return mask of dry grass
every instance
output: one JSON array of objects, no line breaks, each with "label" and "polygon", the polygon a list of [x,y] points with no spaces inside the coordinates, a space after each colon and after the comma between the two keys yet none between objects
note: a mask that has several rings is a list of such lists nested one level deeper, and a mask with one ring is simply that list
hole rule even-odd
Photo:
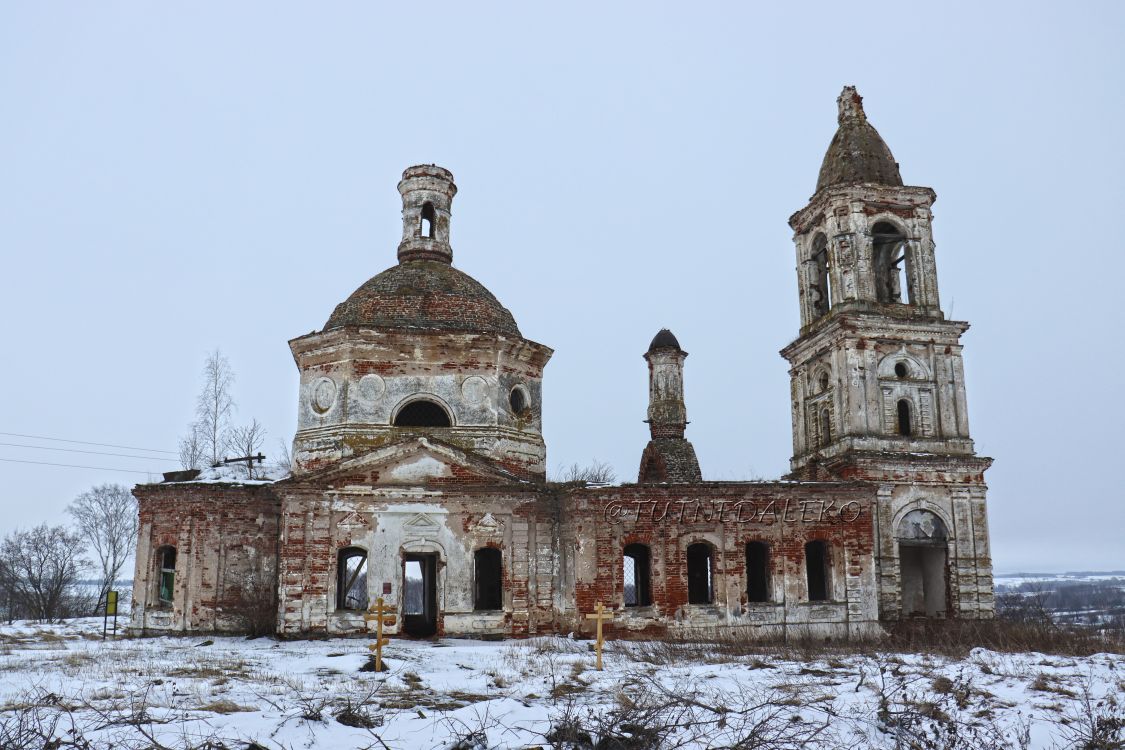
[{"label": "dry grass", "polygon": [[1024,622],[1014,622],[1002,619],[986,620],[924,620],[895,623],[888,628],[890,637],[883,647],[906,652],[927,652],[962,658],[973,648],[981,647],[1000,652],[1033,652],[1070,656],[1087,656],[1098,653],[1125,654],[1125,639],[1119,634],[1056,625],[1047,618]]},{"label": "dry grass", "polygon": [[658,665],[692,662],[710,664],[741,662],[751,656],[753,666],[760,668],[764,657],[804,661],[824,660],[833,668],[847,666],[841,658],[882,654],[905,653],[928,654],[963,659],[976,647],[1004,653],[1036,652],[1064,656],[1087,656],[1098,653],[1125,654],[1125,639],[1118,635],[1055,625],[1051,621],[1017,622],[997,620],[922,620],[886,624],[887,635],[882,638],[827,640],[796,636],[787,640],[775,637],[759,638],[751,631],[735,628],[717,629],[713,632],[645,641],[610,641],[606,651],[638,661]]},{"label": "dry grass", "polygon": [[220,699],[203,705],[198,706],[197,710],[220,714],[229,714],[241,712],[254,712],[259,709],[252,707],[242,706],[232,701],[224,699]]}]

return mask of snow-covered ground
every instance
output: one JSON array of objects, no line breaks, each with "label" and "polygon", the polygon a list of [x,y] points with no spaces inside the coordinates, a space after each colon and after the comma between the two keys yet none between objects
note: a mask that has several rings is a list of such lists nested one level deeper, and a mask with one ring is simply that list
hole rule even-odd
[{"label": "snow-covered ground", "polygon": [[[1072,747],[1084,732],[1125,719],[1125,657],[1105,653],[1082,658],[975,651],[964,661],[918,654],[770,655],[709,646],[635,642],[609,644],[603,672],[596,672],[590,642],[562,637],[499,642],[444,639],[433,642],[394,640],[386,649],[388,672],[360,672],[367,659],[367,640],[287,641],[217,637],[164,637],[102,641],[100,619],[61,625],[18,624],[0,627],[0,748],[44,747],[43,735],[91,741],[63,747],[460,748],[596,747],[638,750],[649,747],[875,747]],[[769,739],[759,746],[748,741],[756,736]]]}]

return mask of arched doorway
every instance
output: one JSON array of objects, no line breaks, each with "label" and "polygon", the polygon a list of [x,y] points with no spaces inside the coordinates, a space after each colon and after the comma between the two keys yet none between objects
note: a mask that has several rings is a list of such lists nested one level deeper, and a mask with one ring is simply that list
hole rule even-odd
[{"label": "arched doorway", "polygon": [[919,509],[908,512],[900,521],[896,535],[899,549],[900,569],[900,581],[904,616],[944,617],[946,613],[948,593],[947,560],[948,534],[944,523],[935,513]]}]

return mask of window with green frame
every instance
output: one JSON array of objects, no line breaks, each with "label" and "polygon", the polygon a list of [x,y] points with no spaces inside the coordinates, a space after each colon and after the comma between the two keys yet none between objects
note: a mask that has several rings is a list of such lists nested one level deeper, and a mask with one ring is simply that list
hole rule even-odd
[{"label": "window with green frame", "polygon": [[162,548],[158,551],[159,573],[158,599],[161,604],[171,605],[173,596],[175,575],[176,557],[176,551],[174,547],[167,546]]}]

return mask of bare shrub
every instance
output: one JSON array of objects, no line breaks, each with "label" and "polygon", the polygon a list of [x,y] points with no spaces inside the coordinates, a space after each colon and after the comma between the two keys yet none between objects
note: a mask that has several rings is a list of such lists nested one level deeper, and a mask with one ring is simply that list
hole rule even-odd
[{"label": "bare shrub", "polygon": [[554,748],[605,750],[648,750],[652,748],[709,747],[790,750],[809,747],[834,747],[829,720],[833,714],[830,702],[809,711],[807,707],[819,703],[804,695],[746,686],[725,690],[710,689],[704,684],[686,681],[668,686],[655,677],[643,676],[626,682],[618,693],[613,707],[583,706],[572,700],[564,703],[562,709],[552,717],[551,729],[542,736]]},{"label": "bare shrub", "polygon": [[277,629],[277,599],[276,582],[263,575],[251,577],[247,584],[241,588],[238,598],[224,608],[237,628],[251,637],[255,637],[274,634]]},{"label": "bare shrub", "polygon": [[1111,693],[1102,698],[1095,697],[1088,677],[1083,683],[1077,701],[1069,703],[1062,716],[1055,722],[1065,743],[1063,747],[1078,750],[1122,750],[1125,746],[1125,707],[1116,695]]},{"label": "bare shrub", "polygon": [[[15,696],[16,709],[0,713],[0,748],[7,750],[50,750],[68,748],[79,750],[161,750],[224,750],[245,747],[246,743],[211,732],[189,730],[187,715],[167,716],[168,711],[160,710],[167,718],[156,719],[148,709],[158,706],[150,697],[150,689],[146,688],[98,704],[79,696],[63,696],[40,689],[32,689]],[[180,737],[174,745],[164,744],[171,741],[157,736],[159,725],[166,725],[176,730]]]},{"label": "bare shrub", "polygon": [[610,484],[616,481],[616,472],[608,463],[595,459],[590,464],[583,466],[576,462],[569,466],[560,468],[554,481],[561,483]]},{"label": "bare shrub", "polygon": [[207,458],[207,453],[204,443],[203,429],[198,422],[194,422],[189,425],[187,434],[179,439],[179,457],[182,468],[186,470],[202,469]]},{"label": "bare shrub", "polygon": [[[234,428],[229,431],[227,445],[237,456],[252,456],[261,449],[265,439],[265,429],[255,418],[249,424]],[[245,467],[249,479],[254,479],[254,461],[248,460]]]},{"label": "bare shrub", "polygon": [[948,685],[931,682],[925,674],[905,676],[896,668],[885,667],[880,670],[877,696],[876,722],[879,730],[891,737],[894,747],[916,750],[1026,750],[1030,745],[1030,723],[1017,721],[1013,728],[1005,729],[988,716],[978,713],[970,719],[965,715],[970,687],[963,680],[951,681],[946,678]]}]

